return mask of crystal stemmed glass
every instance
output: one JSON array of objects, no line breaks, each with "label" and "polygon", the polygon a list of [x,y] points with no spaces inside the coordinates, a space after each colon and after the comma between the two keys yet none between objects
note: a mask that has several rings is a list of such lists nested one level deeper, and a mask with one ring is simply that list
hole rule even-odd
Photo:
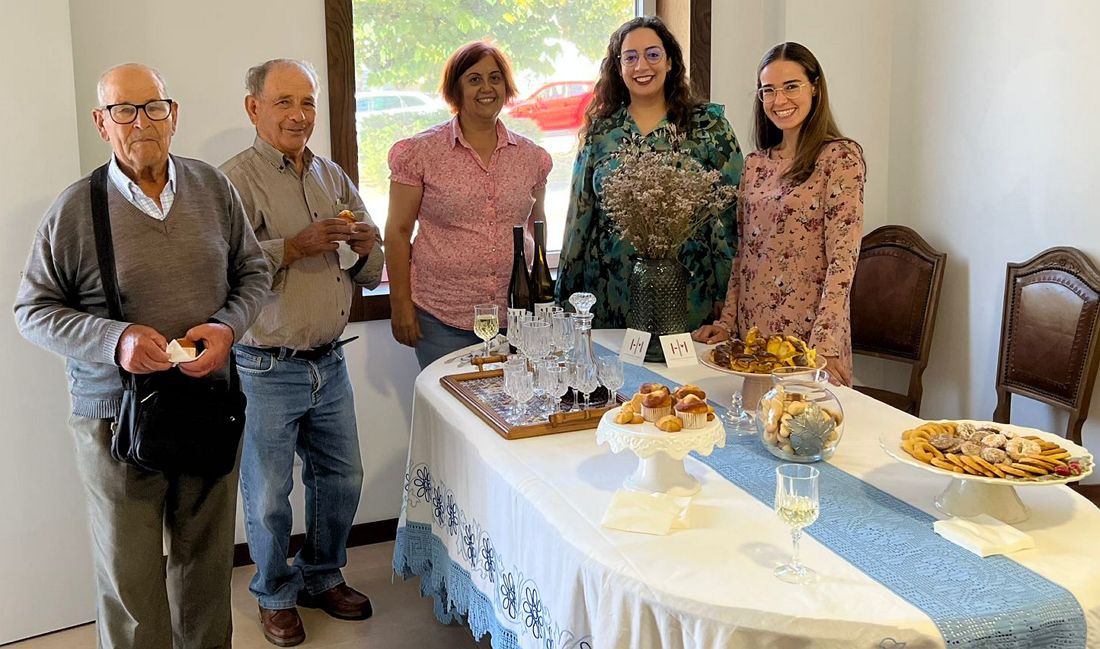
[{"label": "crystal stemmed glass", "polygon": [[569,388],[569,380],[568,371],[566,367],[560,364],[555,360],[550,360],[545,363],[544,371],[547,376],[548,386],[548,393],[553,399],[553,407],[551,412],[561,412],[561,400]]},{"label": "crystal stemmed glass", "polygon": [[799,562],[799,544],[803,529],[817,520],[819,513],[819,471],[814,467],[803,464],[784,464],[776,467],[776,490],[774,507],[779,518],[791,528],[792,554],[790,561],[777,567],[773,573],[780,579],[789,583],[806,584],[817,580],[817,573]]},{"label": "crystal stemmed glass", "polygon": [[755,435],[757,431],[751,415],[744,409],[742,392],[738,389],[732,393],[731,400],[731,406],[722,418],[727,432],[737,437],[744,437]]},{"label": "crystal stemmed glass", "polygon": [[567,358],[575,345],[575,336],[574,323],[571,315],[563,312],[553,313],[551,318],[553,345]]},{"label": "crystal stemmed glass", "polygon": [[598,360],[598,375],[599,381],[608,391],[608,405],[615,404],[615,395],[618,389],[622,387],[624,383],[624,378],[623,365],[621,359],[617,356],[601,356]]},{"label": "crystal stemmed glass", "polygon": [[524,336],[527,354],[534,364],[542,360],[549,354],[551,343],[551,325],[541,319],[537,319],[526,322],[524,326]]},{"label": "crystal stemmed glass", "polygon": [[532,372],[525,369],[517,372],[515,376],[514,391],[513,397],[520,408],[520,413],[513,418],[514,423],[519,423],[526,414],[526,406],[534,396],[534,382]]},{"label": "crystal stemmed glass", "polygon": [[487,358],[490,354],[490,342],[499,332],[499,321],[498,306],[494,304],[482,304],[475,305],[474,326],[474,332],[478,337],[484,341],[484,351],[483,356]]},{"label": "crystal stemmed glass", "polygon": [[590,395],[599,385],[598,370],[597,365],[590,363],[573,363],[573,369],[572,386],[580,393],[584,395],[584,410],[590,409]]},{"label": "crystal stemmed glass", "polygon": [[513,417],[517,415],[517,403],[515,399],[515,395],[516,375],[521,371],[526,371],[526,359],[521,355],[517,354],[513,354],[508,356],[503,368],[503,388],[505,393],[509,398],[511,402],[509,415]]}]

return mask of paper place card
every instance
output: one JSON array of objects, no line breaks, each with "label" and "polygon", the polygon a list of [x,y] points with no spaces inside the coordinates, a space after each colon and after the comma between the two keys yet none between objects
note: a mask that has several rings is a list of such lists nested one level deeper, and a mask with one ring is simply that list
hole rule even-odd
[{"label": "paper place card", "polygon": [[697,365],[699,361],[695,351],[694,343],[689,333],[683,333],[660,336],[662,351],[668,368]]},{"label": "paper place card", "polygon": [[643,365],[645,356],[651,336],[649,332],[641,331],[627,328],[619,354],[622,362],[638,365]]}]

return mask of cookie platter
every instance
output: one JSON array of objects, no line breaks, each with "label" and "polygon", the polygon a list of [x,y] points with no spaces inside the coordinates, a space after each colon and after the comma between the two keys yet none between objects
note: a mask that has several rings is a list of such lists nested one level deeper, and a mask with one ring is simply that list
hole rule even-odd
[{"label": "cookie platter", "polygon": [[[1086,449],[1059,436],[1030,428],[984,421],[954,420],[946,422],[928,422],[907,431],[886,431],[880,437],[880,445],[886,453],[901,463],[950,478],[947,488],[934,501],[935,507],[947,515],[968,516],[986,513],[1008,523],[1024,521],[1029,514],[1014,488],[1059,485],[1080,480],[1093,472],[1094,459]],[[948,445],[949,439],[940,435],[955,437],[954,444]],[[963,447],[964,442],[976,445]],[[926,443],[913,441],[922,438]]]}]

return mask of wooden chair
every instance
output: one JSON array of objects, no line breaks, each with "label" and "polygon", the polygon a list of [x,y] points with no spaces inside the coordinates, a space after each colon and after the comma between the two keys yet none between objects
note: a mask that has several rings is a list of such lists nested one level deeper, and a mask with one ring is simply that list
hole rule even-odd
[{"label": "wooden chair", "polygon": [[[1082,428],[1089,411],[1100,355],[1100,271],[1083,253],[1072,247],[1056,247],[1045,251],[1025,262],[1008,264],[1007,269],[998,371],[996,378],[997,404],[992,420],[1001,423],[1009,423],[1012,394],[1025,396],[1070,412],[1065,437],[1076,444],[1082,444]],[[1100,504],[1100,485],[1080,485],[1074,482],[1074,488],[1095,503]]]},{"label": "wooden chair", "polygon": [[908,391],[904,394],[867,386],[855,386],[856,390],[913,415],[919,414],[923,390],[922,375],[927,366],[947,255],[935,250],[916,232],[904,226],[888,225],[876,229],[863,238],[851,294],[852,352],[909,364],[911,368]]}]

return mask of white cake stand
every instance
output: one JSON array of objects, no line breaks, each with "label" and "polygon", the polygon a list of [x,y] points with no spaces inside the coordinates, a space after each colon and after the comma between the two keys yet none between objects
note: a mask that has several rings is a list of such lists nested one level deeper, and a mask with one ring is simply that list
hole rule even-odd
[{"label": "white cake stand", "polygon": [[717,417],[702,428],[671,433],[659,430],[653,423],[633,424],[617,424],[613,419],[620,409],[616,408],[604,414],[597,428],[597,444],[607,444],[614,453],[629,449],[640,458],[635,472],[624,480],[623,487],[630,490],[653,493],[667,493],[674,496],[690,496],[699,492],[701,484],[685,470],[684,458],[693,451],[708,456],[715,447],[725,447],[725,430]]},{"label": "white cake stand", "polygon": [[949,516],[973,516],[984,513],[1011,525],[1028,519],[1030,512],[1015,490],[1019,487],[1038,487],[1065,484],[1083,479],[1092,473],[1094,464],[1093,456],[1085,449],[1059,436],[1030,428],[984,421],[966,420],[952,420],[958,423],[970,423],[976,426],[994,426],[1003,430],[1010,430],[1019,435],[1033,435],[1056,443],[1070,451],[1072,457],[1081,460],[1083,470],[1080,475],[1063,477],[1049,476],[1034,480],[993,478],[982,476],[958,474],[921,462],[901,449],[901,431],[893,430],[884,431],[880,436],[880,446],[892,457],[902,463],[951,478],[944,491],[934,498],[933,503],[938,510]]}]

